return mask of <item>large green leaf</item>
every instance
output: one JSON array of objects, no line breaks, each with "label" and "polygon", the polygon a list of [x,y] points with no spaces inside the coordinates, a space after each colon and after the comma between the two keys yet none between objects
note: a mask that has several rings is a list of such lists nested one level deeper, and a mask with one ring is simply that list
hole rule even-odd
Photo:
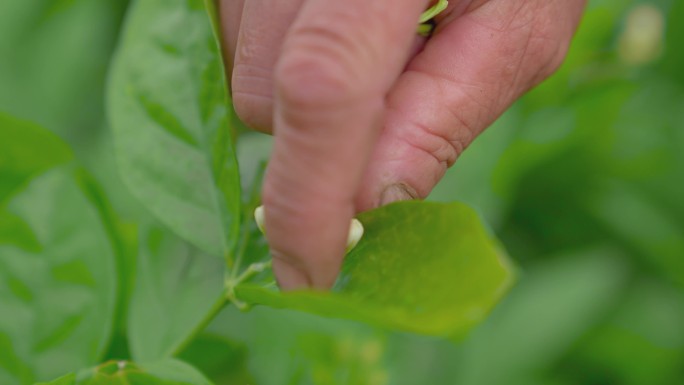
[{"label": "large green leaf", "polygon": [[179,353],[189,341],[200,329],[216,308],[220,309],[224,305],[223,286],[224,263],[220,260],[211,257],[157,225],[144,226],[140,237],[137,276],[137,282],[132,299],[128,324],[130,346],[134,358],[138,361],[149,361],[167,357]]},{"label": "large green leaf", "polygon": [[108,112],[113,129],[122,177],[134,194],[165,224],[182,237],[211,255],[228,258],[235,244],[239,227],[240,184],[229,122],[228,98],[219,47],[212,30],[211,22],[202,0],[145,0],[135,2],[129,13],[124,34],[110,78]]},{"label": "large green leaf", "polygon": [[51,382],[38,385],[121,385],[125,384],[148,385],[213,385],[201,373],[191,366],[181,361],[171,359],[150,364],[139,364],[123,361],[114,361],[103,364],[93,369],[80,372],[78,375],[71,374]]},{"label": "large green leaf", "polygon": [[[0,234],[0,312],[0,376],[9,374],[10,379],[2,384],[25,384],[35,380],[53,378],[61,373],[91,365],[99,361],[109,343],[116,302],[116,276],[115,253],[108,230],[97,207],[93,205],[88,192],[84,191],[72,167],[62,166],[32,180],[26,189],[11,199],[0,222],[5,218],[22,223],[21,227],[30,243],[11,235]],[[1,230],[16,234],[16,228],[9,227]]]},{"label": "large green leaf", "polygon": [[456,203],[446,204],[419,202],[402,202],[362,214],[360,218],[366,230],[363,240],[346,258],[341,276],[331,293],[309,292],[280,293],[273,288],[264,288],[269,283],[257,278],[262,285],[252,282],[236,287],[237,298],[248,303],[262,304],[277,307],[286,307],[328,316],[353,319],[392,328],[435,335],[453,335],[462,333],[484,318],[512,282],[512,273],[507,257],[484,228],[475,212],[465,205]]},{"label": "large green leaf", "polygon": [[109,342],[116,303],[116,258],[118,251],[110,216],[105,213],[106,202],[84,172],[66,161],[72,158],[69,148],[51,133],[33,125],[0,114],[0,173],[3,187],[0,202],[0,315],[0,384],[26,384],[94,364],[100,360]]}]

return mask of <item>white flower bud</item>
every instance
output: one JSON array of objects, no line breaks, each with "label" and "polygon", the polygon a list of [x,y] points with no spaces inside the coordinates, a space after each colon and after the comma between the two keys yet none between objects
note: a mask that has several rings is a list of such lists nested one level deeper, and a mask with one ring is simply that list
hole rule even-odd
[{"label": "white flower bud", "polygon": [[[361,239],[364,233],[364,229],[362,223],[354,217],[351,221],[347,240],[346,251],[347,253],[354,249]],[[255,209],[254,215],[256,223],[261,232],[265,234],[264,221],[264,206],[260,206]]]},{"label": "white flower bud", "polygon": [[357,218],[353,218],[350,224],[350,228],[347,241],[346,252],[348,253],[357,246],[362,237],[364,233],[364,228],[361,222]]},{"label": "white flower bud", "polygon": [[260,206],[255,209],[254,214],[255,220],[258,227],[263,234],[265,234],[265,230],[264,223],[265,222],[264,217],[264,206]]}]

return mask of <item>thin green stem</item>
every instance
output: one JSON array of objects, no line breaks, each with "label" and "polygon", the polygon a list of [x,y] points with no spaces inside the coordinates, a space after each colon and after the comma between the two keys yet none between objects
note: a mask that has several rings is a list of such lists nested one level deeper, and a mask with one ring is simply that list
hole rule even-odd
[{"label": "thin green stem", "polygon": [[434,25],[430,23],[432,19],[444,11],[448,6],[448,0],[439,0],[438,2],[422,14],[419,20],[419,25],[417,29],[417,33],[422,36],[429,36],[434,28]]},{"label": "thin green stem", "polygon": [[423,13],[420,18],[419,23],[420,24],[426,23],[438,15],[442,12],[447,9],[448,5],[448,0],[439,0],[436,4]]},{"label": "thin green stem", "polygon": [[192,341],[213,321],[229,302],[227,299],[226,293],[224,292],[204,317],[186,337],[183,341],[176,345],[172,350],[172,356],[176,356],[183,352]]},{"label": "thin green stem", "polygon": [[246,269],[236,278],[229,279],[226,283],[226,298],[242,311],[246,311],[249,307],[249,305],[238,299],[235,290],[239,285],[245,282],[255,275],[260,273],[272,267],[272,261],[266,261],[268,262],[254,263],[252,264]]},{"label": "thin green stem", "polygon": [[244,231],[245,223],[240,227],[244,228],[243,229],[241,238],[239,242],[239,248],[237,251],[234,262],[230,269],[230,273],[228,279],[231,280],[236,278],[241,266],[244,254],[245,254],[246,250],[250,237],[250,232],[245,230]]},{"label": "thin green stem", "polygon": [[261,181],[265,172],[265,162],[263,162],[259,165],[249,190],[249,200],[243,205],[243,220],[241,224],[242,235],[235,258],[234,262],[231,267],[229,265],[230,274],[227,278],[228,281],[234,281],[240,272],[241,265],[250,239],[250,233],[248,230],[248,223],[253,220],[252,214],[260,202],[260,193]]}]

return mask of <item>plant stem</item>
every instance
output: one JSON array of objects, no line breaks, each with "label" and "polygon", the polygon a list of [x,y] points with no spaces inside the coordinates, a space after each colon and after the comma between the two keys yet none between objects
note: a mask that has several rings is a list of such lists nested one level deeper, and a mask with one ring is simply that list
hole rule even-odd
[{"label": "plant stem", "polygon": [[186,338],[172,349],[171,356],[175,357],[184,351],[187,347],[218,315],[224,308],[224,307],[230,303],[227,299],[226,293],[224,291],[220,297],[205,316],[186,337]]},{"label": "plant stem", "polygon": [[429,36],[432,32],[434,25],[430,23],[431,20],[445,10],[448,6],[448,0],[439,0],[438,2],[422,14],[419,21],[419,25],[417,29],[418,34],[425,37]]}]

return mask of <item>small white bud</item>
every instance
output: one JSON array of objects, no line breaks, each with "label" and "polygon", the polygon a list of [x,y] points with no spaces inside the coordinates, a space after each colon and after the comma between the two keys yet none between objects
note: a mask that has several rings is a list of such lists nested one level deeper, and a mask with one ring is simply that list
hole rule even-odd
[{"label": "small white bud", "polygon": [[[347,253],[354,249],[361,239],[364,233],[364,229],[362,223],[354,217],[351,221],[349,231],[347,242],[346,251]],[[260,206],[255,209],[254,215],[256,223],[261,232],[265,234],[264,221],[264,206]]]},{"label": "small white bud", "polygon": [[256,223],[261,232],[265,234],[264,221],[264,206],[260,206],[255,209],[254,215]]},{"label": "small white bud", "polygon": [[353,249],[354,249],[361,239],[364,233],[364,228],[361,222],[355,218],[353,218],[350,224],[350,228],[347,243],[346,252],[349,253]]}]

